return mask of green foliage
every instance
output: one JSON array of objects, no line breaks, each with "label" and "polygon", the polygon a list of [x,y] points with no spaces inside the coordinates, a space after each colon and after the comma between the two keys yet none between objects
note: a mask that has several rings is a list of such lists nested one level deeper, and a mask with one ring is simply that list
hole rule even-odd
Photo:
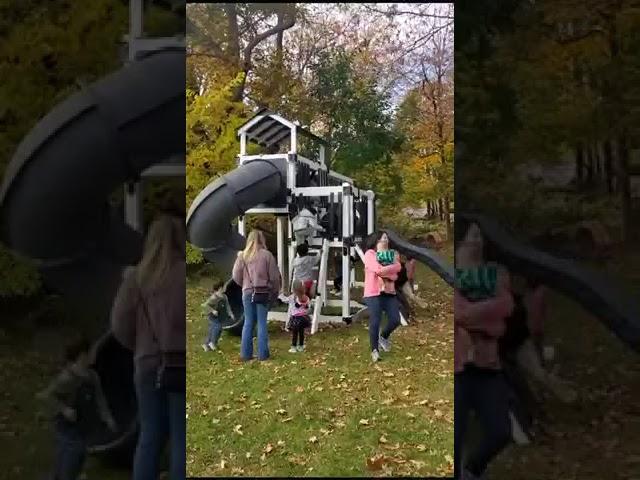
[{"label": "green foliage", "polygon": [[387,95],[380,93],[374,80],[359,76],[353,67],[353,60],[349,54],[341,50],[324,52],[314,70],[315,75],[311,90],[312,101],[316,103],[319,114],[317,118],[322,135],[329,139],[335,149],[333,168],[348,174],[353,174],[378,162],[389,163],[391,159],[391,153],[398,148],[401,140],[392,128],[393,122],[390,113],[390,104]]},{"label": "green foliage", "polygon": [[[114,0],[97,0],[90,2],[46,2],[22,1],[0,6],[0,32],[4,40],[0,43],[0,111],[0,176],[2,175],[20,141],[28,132],[50,109],[80,88],[81,84],[94,81],[119,66],[118,43],[127,29],[128,10],[122,2]],[[31,264],[8,251],[4,246],[0,246],[0,297],[30,295],[36,292],[40,286],[39,276]]]},{"label": "green foliage", "polygon": [[[197,195],[201,191],[212,181],[235,167],[236,156],[239,151],[239,142],[236,136],[236,130],[246,121],[244,106],[241,102],[231,102],[232,90],[241,82],[244,74],[240,73],[230,82],[217,88],[208,89],[200,95],[187,86],[186,139],[187,154],[186,163],[186,203],[188,209]],[[202,261],[201,254],[188,245],[187,250],[187,263],[198,263]]]}]

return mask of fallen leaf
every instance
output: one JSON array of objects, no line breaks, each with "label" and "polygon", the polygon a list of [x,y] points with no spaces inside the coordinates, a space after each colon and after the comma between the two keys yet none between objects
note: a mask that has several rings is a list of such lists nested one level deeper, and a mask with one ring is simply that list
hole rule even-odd
[{"label": "fallen leaf", "polygon": [[410,394],[410,390],[406,390],[402,392],[402,395],[405,396],[409,396]]},{"label": "fallen leaf", "polygon": [[278,446],[284,446],[285,444],[285,442],[281,440],[278,440],[277,443]]},{"label": "fallen leaf", "polygon": [[380,454],[370,458],[367,458],[367,467],[371,470],[380,470],[382,469],[385,462],[385,458],[384,455]]},{"label": "fallen leaf", "polygon": [[379,439],[379,443],[385,444],[389,442],[388,441],[384,435],[382,435]]},{"label": "fallen leaf", "polygon": [[228,463],[224,460],[221,460],[220,465],[220,469],[225,469],[227,464]]},{"label": "fallen leaf", "polygon": [[316,436],[313,436],[309,438],[309,442],[313,443],[317,443],[318,440]]},{"label": "fallen leaf", "polygon": [[297,386],[299,387],[296,387],[296,392],[300,393],[304,392],[305,388],[301,386]]},{"label": "fallen leaf", "polygon": [[218,424],[220,423],[220,419],[216,418],[213,418],[212,421],[213,424]]},{"label": "fallen leaf", "polygon": [[234,432],[240,435],[243,435],[242,429],[242,425],[236,425],[234,428]]},{"label": "fallen leaf", "polygon": [[417,445],[416,448],[417,450],[422,452],[427,450],[425,449],[428,448],[424,445],[420,444],[421,445]]},{"label": "fallen leaf", "polygon": [[452,465],[453,463],[453,459],[451,455],[447,454],[446,453],[445,458],[446,462]]},{"label": "fallen leaf", "polygon": [[428,404],[428,400],[423,400],[417,403],[420,405],[423,406]]},{"label": "fallen leaf", "polygon": [[282,423],[286,423],[291,421],[293,419],[292,417],[288,417],[288,418],[282,420]]},{"label": "fallen leaf", "polygon": [[285,415],[287,413],[285,409],[278,409],[277,411],[276,409],[276,413],[280,415]]},{"label": "fallen leaf", "polygon": [[360,419],[359,422],[360,425],[369,425],[369,420],[367,419]]},{"label": "fallen leaf", "polygon": [[247,452],[245,456],[246,456],[247,459],[251,458],[251,453],[249,452]]},{"label": "fallen leaf", "polygon": [[395,374],[391,372],[384,372],[383,375],[385,377],[390,377],[388,378],[395,377]]},{"label": "fallen leaf", "polygon": [[264,451],[264,452],[268,454],[269,453],[272,451],[273,451],[274,448],[272,444],[268,443],[265,448]]},{"label": "fallen leaf", "polygon": [[263,453],[260,458],[261,458],[262,461],[265,461],[266,459],[266,453]]}]

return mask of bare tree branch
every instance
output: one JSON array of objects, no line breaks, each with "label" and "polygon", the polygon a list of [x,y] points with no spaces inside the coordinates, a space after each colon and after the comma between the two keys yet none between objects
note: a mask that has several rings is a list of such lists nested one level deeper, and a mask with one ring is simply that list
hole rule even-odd
[{"label": "bare tree branch", "polygon": [[454,16],[446,15],[433,14],[421,12],[404,11],[396,10],[381,10],[373,7],[367,4],[361,4],[368,11],[388,16],[410,15],[418,17],[427,18],[434,18],[439,19],[454,20]]}]

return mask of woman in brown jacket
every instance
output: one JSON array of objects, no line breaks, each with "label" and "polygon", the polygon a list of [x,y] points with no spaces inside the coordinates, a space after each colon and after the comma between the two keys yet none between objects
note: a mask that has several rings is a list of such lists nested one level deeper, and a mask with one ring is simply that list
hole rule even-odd
[{"label": "woman in brown jacket", "polygon": [[[186,407],[185,387],[182,383],[183,376],[186,334],[185,312],[186,308],[185,228],[183,222],[178,218],[163,216],[152,223],[147,236],[142,260],[136,267],[128,270],[116,297],[111,313],[113,334],[120,343],[134,352],[134,381],[137,395],[140,430],[134,461],[133,480],[157,480],[160,456],[168,438],[170,438],[171,459],[170,480],[185,480],[186,448],[185,429]],[[175,381],[167,381],[168,376],[159,375],[162,365],[171,367],[164,370],[179,374],[172,377]],[[169,365],[166,358],[173,358]]]}]

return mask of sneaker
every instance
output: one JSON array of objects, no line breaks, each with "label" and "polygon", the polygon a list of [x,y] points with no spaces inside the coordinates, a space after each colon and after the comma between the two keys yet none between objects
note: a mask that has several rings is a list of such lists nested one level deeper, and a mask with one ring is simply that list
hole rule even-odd
[{"label": "sneaker", "polygon": [[303,352],[305,351],[305,347],[304,345],[300,345],[297,347],[297,351],[299,352]]},{"label": "sneaker", "polygon": [[371,356],[372,360],[374,363],[379,361],[380,357],[378,350],[374,350],[371,352]]},{"label": "sneaker", "polygon": [[382,349],[383,351],[388,352],[390,351],[391,347],[390,341],[381,336],[379,338],[379,345]]},{"label": "sneaker", "polygon": [[211,351],[215,351],[217,349],[216,345],[212,342],[208,342],[210,343],[207,345]]},{"label": "sneaker", "polygon": [[287,351],[290,353],[297,353],[298,351],[297,347],[295,346],[291,346],[291,348]]},{"label": "sneaker", "polygon": [[209,345],[207,344],[202,344],[202,347],[205,352],[209,351]]}]

